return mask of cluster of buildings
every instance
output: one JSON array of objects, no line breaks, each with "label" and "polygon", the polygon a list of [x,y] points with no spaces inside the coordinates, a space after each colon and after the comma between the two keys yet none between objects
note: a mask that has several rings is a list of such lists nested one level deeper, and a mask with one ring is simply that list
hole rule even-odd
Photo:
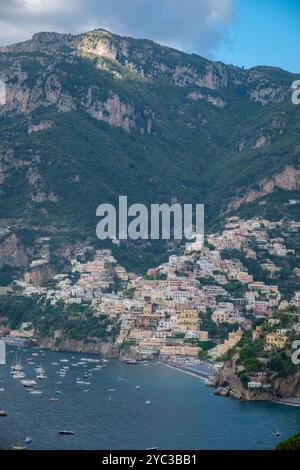
[{"label": "cluster of buildings", "polygon": [[[255,246],[277,256],[285,256],[293,251],[285,246],[283,238],[270,238],[269,231],[280,228],[281,222],[272,222],[260,219],[242,221],[236,218],[227,219],[225,230],[220,234],[214,234],[207,237],[208,245],[195,245],[179,255],[172,254],[167,262],[155,268],[149,269],[146,276],[139,277],[132,273],[127,273],[123,267],[119,265],[109,250],[98,250],[91,261],[79,261],[81,253],[72,260],[72,270],[68,273],[55,275],[53,288],[34,287],[26,282],[19,282],[24,295],[39,294],[53,304],[60,302],[67,304],[91,304],[95,316],[105,315],[120,322],[120,333],[117,339],[118,344],[130,348],[135,354],[159,354],[165,357],[184,356],[197,357],[203,346],[212,339],[205,327],[208,318],[216,328],[223,324],[236,326],[233,332],[231,328],[225,341],[215,338],[215,345],[207,353],[213,358],[221,356],[238,343],[245,330],[252,328],[251,317],[272,319],[274,310],[287,310],[291,305],[300,306],[300,291],[296,291],[291,301],[284,299],[276,283],[255,280],[240,260],[222,256],[222,250],[238,250],[243,252],[247,258],[256,259]],[[281,347],[287,336],[273,333],[266,338],[266,347]],[[266,259],[262,268],[269,272],[276,272],[277,266],[270,260]],[[289,230],[298,231],[300,224],[290,221]]]}]

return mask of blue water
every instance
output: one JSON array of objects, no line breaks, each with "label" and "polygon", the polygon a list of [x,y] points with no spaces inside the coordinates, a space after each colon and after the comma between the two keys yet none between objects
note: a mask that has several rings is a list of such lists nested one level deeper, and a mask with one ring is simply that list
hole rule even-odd
[{"label": "blue water", "polygon": [[[82,380],[90,381],[91,385],[80,385],[76,383],[76,377],[83,378],[84,373],[92,369],[94,365],[71,367],[72,363],[79,362],[82,354],[43,352],[36,350],[24,350],[22,356],[26,378],[35,378],[34,366],[42,364],[49,378],[38,382],[38,387],[43,391],[42,395],[32,395],[21,385],[20,381],[12,378],[10,374],[10,366],[0,366],[1,381],[0,386],[5,388],[5,392],[0,392],[0,409],[7,411],[7,417],[0,417],[0,437],[5,437],[11,444],[30,435],[33,439],[31,449],[143,449],[155,447],[159,449],[272,449],[281,440],[300,430],[300,408],[268,403],[251,403],[241,402],[228,398],[214,396],[212,389],[205,386],[204,382],[200,379],[162,365],[126,365],[115,359],[109,359],[100,371],[93,371],[91,377]],[[70,368],[65,378],[61,378],[56,372],[61,367],[66,365]],[[69,429],[76,433],[72,436],[59,436],[58,430]],[[26,360],[34,352],[40,355],[34,358],[36,365],[26,365]],[[51,362],[58,362],[64,357],[70,361],[54,367]],[[59,397],[59,402],[48,403],[48,397]],[[275,436],[276,430],[281,432],[280,438]],[[55,395],[55,390],[60,390],[63,394]],[[11,350],[7,359],[12,360]],[[136,389],[136,385],[140,385],[140,389]],[[109,392],[112,387],[115,391]],[[145,404],[148,399],[151,403]]]}]

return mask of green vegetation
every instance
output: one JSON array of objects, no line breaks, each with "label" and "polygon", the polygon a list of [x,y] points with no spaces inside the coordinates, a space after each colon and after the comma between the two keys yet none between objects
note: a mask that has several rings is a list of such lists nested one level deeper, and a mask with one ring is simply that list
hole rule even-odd
[{"label": "green vegetation", "polygon": [[113,339],[119,334],[119,325],[117,321],[112,321],[104,315],[94,316],[91,308],[87,305],[71,305],[67,306],[61,303],[54,306],[33,297],[12,296],[7,298],[0,298],[0,317],[4,318],[4,326],[8,326],[11,329],[16,329],[20,327],[23,322],[31,322],[38,336],[43,337],[50,337],[54,335],[55,331],[59,330],[61,334],[71,339],[80,340],[88,340],[93,338],[97,338],[105,340],[109,337]]},{"label": "green vegetation", "polygon": [[296,433],[296,434],[292,436],[284,441],[278,444],[277,443],[276,450],[300,450],[300,433]]},{"label": "green vegetation", "polygon": [[[275,69],[257,68],[247,72],[227,65],[222,72],[228,79],[228,85],[214,89],[201,88],[201,94],[225,101],[226,105],[221,108],[204,99],[194,100],[188,97],[199,88],[197,83],[192,83],[192,74],[203,77],[210,62],[194,54],[190,55],[143,40],[126,39],[129,57],[123,55],[119,37],[112,35],[109,39],[117,49],[118,61],[104,60],[105,68],[100,68],[96,55],[84,53],[70,57],[71,50],[69,44],[63,45],[58,52],[18,52],[0,53],[0,66],[13,85],[16,60],[20,70],[28,75],[24,85],[38,93],[45,88],[46,71],[50,69],[60,84],[62,95],[71,97],[76,111],[59,112],[56,106],[45,102],[30,113],[30,120],[34,125],[45,119],[54,123],[50,129],[28,134],[28,117],[21,115],[1,116],[0,121],[1,142],[0,155],[11,155],[12,163],[2,185],[0,215],[2,219],[18,219],[38,232],[49,226],[52,232],[63,234],[68,241],[88,240],[94,246],[101,245],[95,234],[97,220],[95,212],[98,205],[105,202],[117,205],[119,194],[128,194],[129,203],[169,203],[176,197],[179,203],[205,203],[206,217],[206,230],[219,222],[219,214],[235,196],[257,188],[261,180],[279,172],[286,166],[297,164],[299,151],[298,139],[300,127],[299,108],[290,104],[289,83],[298,76]],[[164,261],[167,250],[174,247],[162,242],[146,242],[113,247],[114,254],[125,267],[139,273]],[[129,107],[124,115],[114,116],[115,126],[93,118],[90,113],[113,96],[118,96],[122,105]],[[272,102],[265,106],[250,100],[249,95],[262,85],[287,86],[287,99],[279,102]],[[34,186],[28,182],[28,165],[40,176]],[[258,149],[255,144],[262,135],[269,135],[269,144]],[[126,120],[131,123],[129,133],[122,128]],[[216,68],[213,74],[219,82],[221,72]],[[87,109],[88,96],[91,90],[91,109]],[[276,197],[281,201],[287,194],[282,191]],[[183,71],[174,79],[174,69]],[[47,195],[36,203],[32,198]],[[112,117],[107,109],[104,118]],[[275,204],[272,212],[280,213]],[[53,261],[59,267],[59,257]],[[55,194],[55,200],[46,197]],[[30,232],[26,236],[30,244]]]}]

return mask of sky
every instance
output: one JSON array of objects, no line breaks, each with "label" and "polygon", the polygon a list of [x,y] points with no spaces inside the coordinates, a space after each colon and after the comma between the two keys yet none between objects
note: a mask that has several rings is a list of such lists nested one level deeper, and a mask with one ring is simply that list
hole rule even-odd
[{"label": "sky", "polygon": [[0,0],[0,46],[28,39],[35,33],[41,31],[51,31],[77,33],[88,31],[97,28],[104,28],[121,35],[152,39],[163,44],[189,52],[193,52],[208,58],[249,68],[256,65],[271,65],[295,72],[300,72],[300,56],[299,52],[300,30],[300,0]]}]

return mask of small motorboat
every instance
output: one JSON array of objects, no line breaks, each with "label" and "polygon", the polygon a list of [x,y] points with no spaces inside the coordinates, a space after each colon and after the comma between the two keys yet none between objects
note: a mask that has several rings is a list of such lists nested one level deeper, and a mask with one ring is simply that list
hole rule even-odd
[{"label": "small motorboat", "polygon": [[136,389],[140,389],[141,388],[139,384],[138,386],[137,384]]},{"label": "small motorboat", "polygon": [[147,404],[147,405],[152,403],[151,402],[151,401],[148,400],[144,402]]},{"label": "small motorboat", "polygon": [[4,410],[0,410],[0,417],[6,417],[7,415],[7,414]]},{"label": "small motorboat", "polygon": [[28,444],[32,443],[33,441],[34,440],[30,437],[26,437],[25,439],[25,443]]},{"label": "small motorboat", "polygon": [[22,385],[25,387],[32,387],[38,383],[34,380],[21,380]]},{"label": "small motorboat", "polygon": [[42,391],[40,390],[32,390],[31,389],[30,394],[35,395],[41,395],[42,393]]},{"label": "small motorboat", "polygon": [[60,433],[58,434],[63,435],[74,435],[74,432],[69,430],[62,430],[58,432]]},{"label": "small motorboat", "polygon": [[53,402],[57,402],[60,400],[57,398],[52,397],[48,399],[48,402],[52,403]]}]

